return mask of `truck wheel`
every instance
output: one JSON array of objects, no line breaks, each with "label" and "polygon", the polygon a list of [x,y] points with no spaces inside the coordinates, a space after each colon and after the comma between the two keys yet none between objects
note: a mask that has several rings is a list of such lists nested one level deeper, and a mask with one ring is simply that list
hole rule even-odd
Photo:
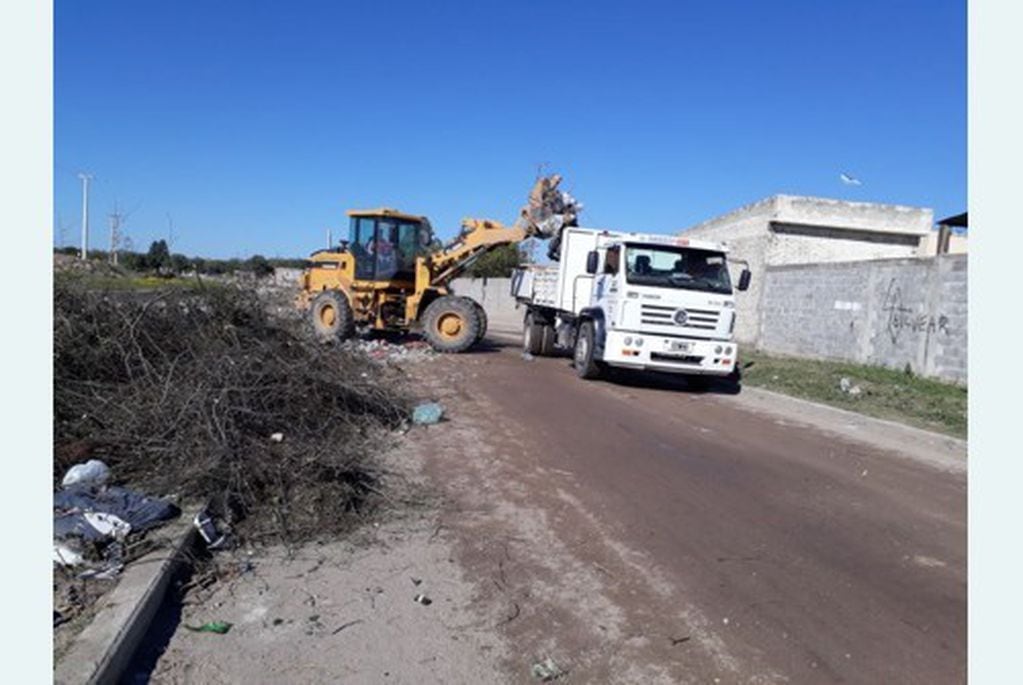
[{"label": "truck wheel", "polygon": [[325,290],[316,296],[311,305],[310,314],[314,330],[321,339],[342,341],[353,336],[355,332],[354,318],[352,310],[347,297],[343,292],[336,290]]},{"label": "truck wheel", "polygon": [[526,313],[523,334],[523,352],[537,356],[540,352],[542,339],[542,325],[535,323],[533,312]]},{"label": "truck wheel", "polygon": [[481,323],[476,308],[465,298],[449,295],[445,295],[435,300],[428,305],[423,315],[423,328],[425,337],[435,350],[446,353],[458,353],[463,352],[473,345],[478,339]]},{"label": "truck wheel", "polygon": [[556,331],[554,326],[550,324],[546,324],[541,327],[539,354],[542,356],[554,356],[555,352]]},{"label": "truck wheel", "polygon": [[579,377],[585,379],[593,379],[599,377],[601,370],[599,365],[594,359],[595,337],[593,324],[587,321],[582,324],[578,333],[576,340],[573,359],[576,372]]}]

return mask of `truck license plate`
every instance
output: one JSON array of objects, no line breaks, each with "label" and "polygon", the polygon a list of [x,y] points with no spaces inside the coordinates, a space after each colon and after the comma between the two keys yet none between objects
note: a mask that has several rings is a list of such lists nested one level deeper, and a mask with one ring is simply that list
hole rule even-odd
[{"label": "truck license plate", "polygon": [[678,341],[672,341],[670,347],[671,351],[680,352],[689,352],[692,347],[692,343],[688,342]]}]

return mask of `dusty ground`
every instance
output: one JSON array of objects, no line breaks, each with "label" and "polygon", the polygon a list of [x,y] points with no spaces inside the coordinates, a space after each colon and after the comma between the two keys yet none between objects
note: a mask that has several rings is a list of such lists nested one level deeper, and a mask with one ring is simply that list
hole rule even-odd
[{"label": "dusty ground", "polygon": [[[185,607],[182,623],[229,620],[236,626],[225,636],[177,630],[154,672],[154,682],[443,682],[447,683],[532,682],[531,665],[548,657],[565,673],[559,682],[676,683],[864,682],[935,683],[964,682],[966,606],[965,473],[959,468],[935,468],[872,438],[885,428],[820,430],[803,425],[790,407],[772,407],[733,397],[693,394],[674,386],[637,383],[586,383],[573,376],[564,359],[521,360],[516,350],[491,346],[489,351],[432,362],[418,372],[421,393],[444,402],[451,420],[408,433],[405,449],[391,455],[396,478],[418,480],[430,501],[368,533],[374,545],[354,541],[308,548],[291,562],[272,552],[253,558],[255,570],[219,587],[202,605]],[[420,592],[434,600],[425,606],[412,600]]]}]

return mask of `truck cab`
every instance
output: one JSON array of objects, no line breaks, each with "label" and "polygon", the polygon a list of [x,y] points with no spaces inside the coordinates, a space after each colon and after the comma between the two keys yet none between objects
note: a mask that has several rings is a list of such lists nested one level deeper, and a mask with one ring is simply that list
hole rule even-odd
[{"label": "truck cab", "polygon": [[733,338],[736,317],[734,291],[748,288],[751,273],[745,268],[734,285],[730,274],[727,249],[723,244],[669,236],[572,228],[565,230],[558,266],[523,271],[513,279],[513,295],[527,307],[524,343],[527,352],[550,353],[559,348],[572,351],[577,372],[585,378],[594,377],[606,366],[691,375],[695,378],[732,375],[735,371],[737,348]]}]

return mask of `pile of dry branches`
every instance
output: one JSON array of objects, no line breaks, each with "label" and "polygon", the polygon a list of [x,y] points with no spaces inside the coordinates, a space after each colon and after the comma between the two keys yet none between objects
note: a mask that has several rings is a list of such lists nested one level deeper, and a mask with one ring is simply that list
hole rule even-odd
[{"label": "pile of dry branches", "polygon": [[342,530],[375,499],[373,455],[384,446],[386,431],[405,422],[410,405],[387,370],[357,351],[343,350],[303,338],[267,317],[259,298],[246,290],[220,287],[206,291],[112,296],[58,283],[54,295],[55,476],[87,454],[103,459],[111,468],[115,479],[152,494],[213,502],[249,539],[271,536],[291,542]]}]

